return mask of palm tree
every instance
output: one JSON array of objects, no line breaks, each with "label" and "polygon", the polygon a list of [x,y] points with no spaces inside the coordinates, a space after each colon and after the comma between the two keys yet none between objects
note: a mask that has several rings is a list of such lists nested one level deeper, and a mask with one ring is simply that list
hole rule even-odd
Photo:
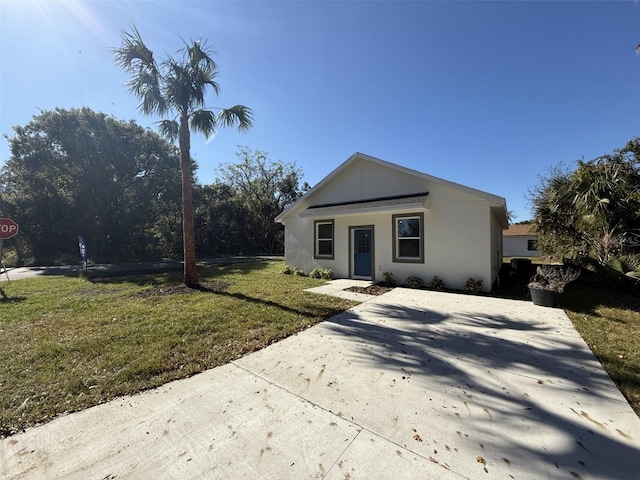
[{"label": "palm tree", "polygon": [[184,284],[192,288],[199,287],[196,266],[190,147],[191,130],[203,133],[207,138],[214,133],[218,127],[237,126],[239,131],[247,131],[252,125],[252,110],[240,104],[228,109],[206,109],[205,94],[210,86],[217,96],[220,88],[216,81],[217,67],[207,46],[199,40],[186,42],[180,59],[169,57],[162,61],[159,67],[154,59],[152,51],[147,48],[136,28],[132,26],[131,32],[122,32],[122,45],[112,51],[116,64],[132,76],[127,84],[132,92],[140,101],[139,110],[146,115],[173,116],[159,122],[159,131],[172,141],[179,140],[182,188],[183,243],[184,249]]}]

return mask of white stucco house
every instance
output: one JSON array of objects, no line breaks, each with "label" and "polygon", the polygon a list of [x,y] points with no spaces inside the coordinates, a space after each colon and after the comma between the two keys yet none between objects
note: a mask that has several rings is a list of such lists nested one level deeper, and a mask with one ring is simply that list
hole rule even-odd
[{"label": "white stucco house", "polygon": [[360,153],[355,153],[276,218],[285,228],[285,260],[287,265],[301,269],[308,273],[315,268],[332,269],[336,278],[351,278],[384,281],[383,272],[391,272],[398,283],[403,283],[410,276],[419,276],[426,284],[436,275],[445,281],[447,287],[461,289],[468,279],[482,280],[484,289],[489,291],[499,272],[503,257],[502,230],[508,227],[506,200],[502,197],[435,177]]},{"label": "white stucco house", "polygon": [[504,239],[503,241],[505,257],[536,257],[541,255],[537,248],[537,243],[536,236],[531,229],[530,224],[516,224],[514,225],[510,225],[508,229],[503,232]]}]

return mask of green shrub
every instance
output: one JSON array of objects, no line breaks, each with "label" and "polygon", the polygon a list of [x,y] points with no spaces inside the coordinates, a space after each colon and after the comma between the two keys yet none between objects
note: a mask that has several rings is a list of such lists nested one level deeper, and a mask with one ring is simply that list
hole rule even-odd
[{"label": "green shrub", "polygon": [[315,268],[309,273],[309,277],[319,279],[332,280],[334,277],[334,273],[332,269],[323,269]]},{"label": "green shrub", "polygon": [[393,273],[388,272],[384,272],[383,275],[385,282],[388,287],[394,286],[396,284]]},{"label": "green shrub", "polygon": [[464,287],[464,291],[468,293],[475,294],[477,294],[483,292],[483,281],[481,280],[476,280],[472,278],[470,278],[465,282]]},{"label": "green shrub", "polygon": [[315,268],[309,273],[309,277],[318,279],[322,278],[322,270],[318,269],[319,268]]},{"label": "green shrub", "polygon": [[[288,275],[306,276],[305,272],[295,267],[291,267],[287,265],[283,266],[280,273]],[[313,277],[316,278],[320,278],[319,276],[317,277]]]},{"label": "green shrub", "polygon": [[445,283],[442,279],[437,276],[434,276],[431,281],[427,284],[427,288],[431,290],[443,291],[446,287]]},{"label": "green shrub", "polygon": [[15,249],[11,249],[7,248],[2,252],[2,256],[1,260],[7,268],[12,267],[18,267],[19,257]]},{"label": "green shrub", "polygon": [[334,273],[332,269],[324,269],[320,272],[321,274],[321,278],[323,279],[330,280],[334,279]]},{"label": "green shrub", "polygon": [[409,276],[406,281],[406,285],[411,288],[420,288],[425,285],[424,284],[423,279],[417,276]]},{"label": "green shrub", "polygon": [[634,280],[640,283],[640,254],[628,254],[618,257],[612,256],[609,262],[608,267],[619,274],[621,274]]}]

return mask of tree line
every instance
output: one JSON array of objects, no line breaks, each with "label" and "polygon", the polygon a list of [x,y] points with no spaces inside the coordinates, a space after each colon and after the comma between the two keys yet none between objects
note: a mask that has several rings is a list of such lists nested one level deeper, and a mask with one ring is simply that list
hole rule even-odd
[{"label": "tree line", "polygon": [[561,164],[553,168],[548,175],[541,176],[538,185],[529,192],[529,199],[533,206],[534,217],[533,224],[538,237],[538,248],[548,254],[599,270],[613,270],[631,277],[640,279],[640,137],[632,138],[624,147],[589,161],[579,160],[574,169],[567,168]]},{"label": "tree line", "polygon": [[[87,108],[69,110],[58,108],[35,116],[27,125],[14,127],[14,134],[8,137],[11,155],[0,172],[0,215],[11,218],[20,224],[20,234],[5,243],[5,262],[14,264],[76,263],[79,257],[77,235],[85,237],[90,261],[101,262],[150,258],[180,258],[183,251],[180,156],[180,150],[156,133],[139,125],[134,121],[123,121]],[[202,185],[192,178],[196,253],[200,257],[248,254],[277,254],[283,252],[283,232],[273,219],[309,188],[301,182],[303,172],[293,163],[271,161],[266,153],[242,147],[238,149],[236,162],[222,163],[214,184]],[[197,171],[196,162],[190,158],[190,169]]]}]

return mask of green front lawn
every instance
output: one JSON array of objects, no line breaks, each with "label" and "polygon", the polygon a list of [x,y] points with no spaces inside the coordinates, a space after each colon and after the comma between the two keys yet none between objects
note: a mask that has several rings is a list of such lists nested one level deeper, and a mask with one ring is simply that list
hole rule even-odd
[{"label": "green front lawn", "polygon": [[[183,291],[179,273],[107,278],[45,277],[1,283],[9,299],[0,300],[0,436],[10,435],[28,426],[47,421],[63,413],[81,410],[119,396],[155,387],[225,363],[301,330],[354,305],[346,300],[307,293],[304,289],[324,284],[323,280],[280,274],[283,262],[257,262],[200,270],[201,281],[210,287],[210,291]],[[607,293],[593,288],[577,286],[568,290],[564,305],[568,316],[636,411],[640,416],[640,305],[637,296]]]},{"label": "green front lawn", "polygon": [[565,295],[563,305],[567,314],[580,334],[600,361],[605,369],[634,409],[640,417],[640,298],[631,292],[609,292],[591,287],[581,286],[568,289]]},{"label": "green front lawn", "polygon": [[141,391],[221,365],[308,327],[355,305],[347,300],[307,293],[304,289],[324,284],[323,280],[280,274],[283,262],[257,262],[200,270],[201,281],[211,287],[211,291],[175,291],[182,279],[179,273],[110,278],[44,277],[1,283],[8,298],[0,302],[0,436],[5,436],[31,425],[47,421],[62,413],[76,411],[110,400],[117,396]]}]

